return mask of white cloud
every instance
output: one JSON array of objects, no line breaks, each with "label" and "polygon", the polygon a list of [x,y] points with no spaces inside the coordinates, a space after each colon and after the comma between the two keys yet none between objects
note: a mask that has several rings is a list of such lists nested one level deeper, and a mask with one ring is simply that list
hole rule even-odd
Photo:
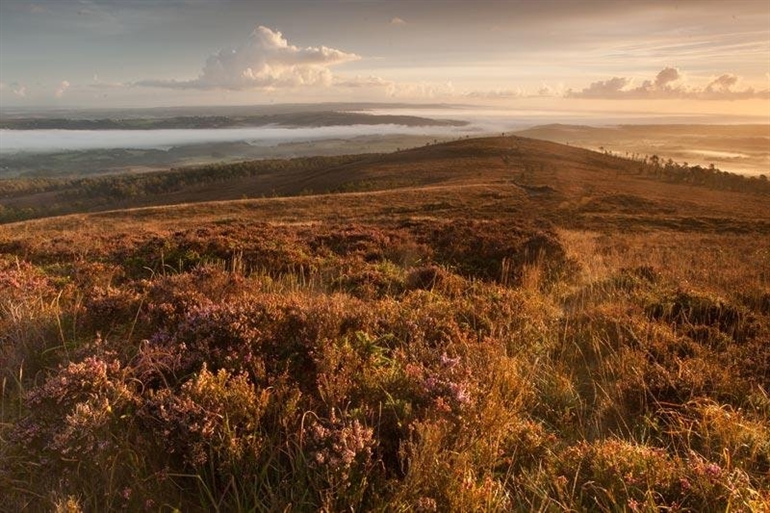
[{"label": "white cloud", "polygon": [[396,84],[394,82],[375,75],[363,76],[358,75],[353,78],[335,80],[334,85],[339,87],[356,88],[363,88],[392,87]]},{"label": "white cloud", "polygon": [[407,23],[405,20],[399,17],[392,17],[389,23],[392,25],[406,25]]},{"label": "white cloud", "polygon": [[63,80],[59,85],[54,94],[55,98],[61,98],[64,94],[66,90],[70,87],[70,83],[66,80]]},{"label": "white cloud", "polygon": [[657,74],[654,80],[647,80],[637,87],[632,87],[632,79],[625,77],[614,77],[608,80],[594,82],[580,91],[568,90],[564,96],[572,98],[607,99],[685,99],[708,100],[733,100],[759,98],[770,98],[770,90],[757,91],[752,88],[737,90],[733,88],[740,82],[740,78],[732,74],[723,74],[717,77],[704,87],[693,87],[682,84],[674,84],[682,79],[682,75],[677,68],[666,67]]},{"label": "white cloud", "polygon": [[421,82],[398,82],[373,75],[367,76],[359,76],[352,78],[348,78],[336,80],[332,84],[336,87],[358,89],[369,89],[393,98],[401,98],[428,99],[450,97],[456,94],[455,87],[451,82],[439,83],[423,81]]},{"label": "white cloud", "polygon": [[474,99],[502,100],[509,99],[548,97],[560,97],[564,95],[564,85],[560,84],[554,87],[543,83],[534,93],[529,90],[519,87],[501,89],[485,90],[475,90],[466,92],[461,95],[464,97]]},{"label": "white cloud", "polygon": [[713,92],[726,92],[730,91],[733,86],[737,84],[739,80],[738,77],[732,74],[723,74],[715,79],[706,87],[706,91]]},{"label": "white cloud", "polygon": [[411,83],[400,83],[394,82],[386,87],[386,92],[387,96],[395,98],[412,98],[431,99],[439,97],[445,97],[454,95],[455,89],[451,82],[441,83],[431,83],[427,82]]},{"label": "white cloud", "polygon": [[556,87],[543,83],[542,83],[540,88],[538,89],[537,96],[542,97],[559,97],[564,96],[565,92],[565,87],[563,83],[559,83]]},{"label": "white cloud", "polygon": [[236,90],[304,86],[331,85],[332,79],[331,66],[359,59],[358,55],[323,46],[302,48],[289,44],[282,33],[260,25],[254,30],[246,41],[236,49],[224,49],[208,58],[198,78],[190,80],[143,80],[134,85],[178,89],[219,89]]},{"label": "white cloud", "polygon": [[742,90],[735,90],[734,86],[738,85],[741,81],[740,77],[727,73],[719,76],[710,82],[701,93],[701,97],[705,99],[726,99],[735,100],[740,99],[763,98],[770,99],[770,89],[762,91],[757,91],[750,87]]},{"label": "white cloud", "polygon": [[463,94],[464,97],[475,99],[505,99],[522,98],[527,96],[526,92],[520,88],[513,89],[501,89],[478,91],[470,91]]},{"label": "white cloud", "polygon": [[655,80],[655,84],[656,88],[665,88],[668,84],[677,80],[680,78],[680,73],[676,68],[666,67],[658,73]]},{"label": "white cloud", "polygon": [[592,82],[587,88],[577,92],[570,90],[565,94],[569,97],[582,98],[615,98],[623,95],[625,87],[629,85],[630,79],[623,77],[614,77],[608,80]]}]

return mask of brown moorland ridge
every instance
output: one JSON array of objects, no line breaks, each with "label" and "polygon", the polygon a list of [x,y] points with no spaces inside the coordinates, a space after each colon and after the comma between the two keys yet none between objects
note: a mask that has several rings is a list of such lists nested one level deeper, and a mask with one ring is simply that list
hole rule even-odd
[{"label": "brown moorland ridge", "polygon": [[[770,215],[767,194],[716,189],[733,181],[673,183],[698,176],[639,169],[639,163],[562,145],[514,137],[463,140],[385,155],[359,156],[293,169],[293,183],[276,171],[128,201],[80,207],[102,210],[0,225],[0,487],[8,510],[108,511],[114,509],[204,511],[616,511],[620,510],[767,511],[770,506]],[[262,195],[268,183],[286,197],[239,199],[244,193]]]},{"label": "brown moorland ridge", "polygon": [[[461,140],[382,155],[369,155],[276,161],[279,165],[257,161],[239,165],[248,170],[251,165],[257,170],[231,176],[226,173],[238,165],[211,166],[129,177],[140,185],[140,193],[132,194],[114,186],[121,178],[109,177],[96,180],[103,185],[90,196],[78,190],[92,181],[54,181],[46,192],[13,191],[13,180],[6,184],[7,191],[0,197],[0,207],[11,209],[35,209],[45,205],[40,215],[87,211],[110,210],[275,196],[309,195],[330,192],[349,192],[399,189],[399,194],[414,194],[415,189],[427,187],[492,187],[502,195],[522,196],[515,206],[550,218],[562,217],[565,221],[591,223],[631,216],[640,216],[635,223],[665,221],[671,218],[699,217],[720,220],[724,223],[762,222],[767,219],[766,195],[742,194],[656,179],[640,174],[641,163],[564,145],[519,137],[500,137]],[[207,172],[208,180],[169,186],[159,191],[151,186],[142,191],[141,183],[174,175],[178,177],[199,174],[201,169]],[[752,182],[767,189],[767,183],[738,177],[743,182]],[[118,191],[104,194],[101,189]]]}]

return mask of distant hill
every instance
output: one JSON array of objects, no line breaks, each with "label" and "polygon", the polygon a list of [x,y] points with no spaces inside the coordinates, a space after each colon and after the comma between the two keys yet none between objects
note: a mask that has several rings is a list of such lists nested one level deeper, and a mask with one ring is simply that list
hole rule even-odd
[{"label": "distant hill", "polygon": [[[393,192],[398,197],[417,196],[428,197],[437,190],[471,191],[492,190],[495,194],[519,199],[504,208],[538,213],[548,219],[563,219],[572,224],[594,224],[625,216],[638,216],[633,222],[672,216],[704,216],[750,223],[768,218],[766,206],[770,189],[767,181],[701,168],[671,167],[661,163],[644,163],[561,144],[513,136],[490,138],[467,139],[392,153],[256,161],[175,169],[163,172],[75,179],[44,179],[8,180],[0,182],[0,215],[5,222],[21,219],[75,213],[275,197],[331,195],[336,198],[339,193]],[[483,209],[487,206],[482,202],[470,207]],[[333,201],[346,202],[344,195]]]},{"label": "distant hill", "polygon": [[37,117],[9,118],[0,120],[0,129],[28,130],[39,129],[83,130],[119,130],[180,129],[197,129],[253,127],[272,125],[287,127],[317,127],[351,125],[370,125],[391,124],[407,126],[465,126],[468,122],[456,120],[441,120],[415,116],[399,115],[378,115],[362,113],[331,111],[312,111],[251,115],[209,115],[164,117],[83,119],[59,117]]}]

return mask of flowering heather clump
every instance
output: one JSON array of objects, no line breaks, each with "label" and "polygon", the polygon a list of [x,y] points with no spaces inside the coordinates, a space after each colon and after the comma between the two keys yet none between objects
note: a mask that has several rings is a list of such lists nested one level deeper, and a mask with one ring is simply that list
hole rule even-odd
[{"label": "flowering heather clump", "polygon": [[[133,384],[126,380],[127,372],[117,360],[106,354],[101,357],[88,357],[78,363],[70,363],[51,375],[41,386],[32,389],[26,394],[28,411],[16,424],[10,435],[10,442],[5,449],[8,454],[15,454],[17,459],[9,460],[9,468],[21,475],[29,474],[33,482],[54,483],[63,494],[88,495],[88,503],[106,507],[118,493],[110,484],[137,479],[134,474],[135,459],[125,457],[127,445],[134,450],[142,450],[141,444],[133,443],[133,415],[140,401]],[[36,465],[32,468],[25,467],[19,455],[34,459]],[[93,476],[112,476],[109,482],[93,483]]]},{"label": "flowering heather clump", "polygon": [[450,358],[443,352],[436,370],[428,375],[424,382],[425,389],[436,405],[439,411],[445,408],[451,408],[458,411],[467,406],[472,402],[471,388],[467,380],[469,376],[468,370],[460,365],[461,357]]},{"label": "flowering heather clump", "polygon": [[336,413],[332,410],[331,418],[324,422],[313,415],[303,432],[303,447],[308,457],[308,464],[320,474],[337,493],[344,493],[348,488],[364,486],[367,474],[373,467],[372,455],[376,444],[373,434],[373,429],[363,426],[358,419],[338,419]]},{"label": "flowering heather clump", "polygon": [[45,297],[54,292],[51,282],[38,268],[25,261],[19,260],[0,259],[0,296],[7,301],[15,300],[34,299],[43,296]]},{"label": "flowering heather clump", "polygon": [[141,320],[144,324],[159,329],[179,323],[191,310],[215,304],[202,291],[197,289],[192,283],[189,274],[161,277],[157,280],[140,282],[142,286],[147,292],[146,306],[142,311]]},{"label": "flowering heather clump", "polygon": [[140,298],[139,294],[129,289],[110,287],[103,288],[98,286],[93,288],[83,302],[83,311],[79,319],[83,327],[92,331],[100,330],[105,331],[116,325],[125,324],[127,319],[133,319],[137,314],[140,303]]},{"label": "flowering heather clump", "polygon": [[200,468],[212,458],[220,472],[232,474],[234,465],[244,461],[254,461],[259,455],[262,435],[260,421],[269,399],[269,392],[265,390],[258,392],[245,375],[232,375],[222,368],[214,375],[204,366],[197,376],[183,385],[177,394],[168,388],[150,394],[139,414],[141,420],[163,444],[167,452],[180,458],[192,469]]},{"label": "flowering heather clump", "polygon": [[120,421],[120,415],[129,410],[136,404],[137,398],[134,391],[123,380],[125,371],[117,360],[107,360],[97,357],[89,357],[79,363],[71,363],[46,380],[43,385],[28,392],[26,400],[32,414],[24,420],[15,434],[17,442],[45,453],[53,453],[64,459],[74,458],[88,460],[95,454],[111,446],[109,431],[111,423]]}]

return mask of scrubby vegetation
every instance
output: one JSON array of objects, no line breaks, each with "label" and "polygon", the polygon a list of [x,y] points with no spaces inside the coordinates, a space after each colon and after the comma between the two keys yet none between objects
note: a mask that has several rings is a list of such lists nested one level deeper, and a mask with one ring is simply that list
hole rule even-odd
[{"label": "scrubby vegetation", "polygon": [[[39,220],[0,226],[0,490],[4,508],[15,511],[343,511],[768,511],[770,504],[770,222],[757,195],[709,191],[688,203],[675,203],[686,187],[628,174],[602,175],[601,170],[559,167],[559,154],[542,166],[513,138],[434,147],[390,157],[422,169],[426,161],[445,184],[387,191],[190,205]],[[497,166],[478,171],[468,155],[479,146]],[[500,146],[509,152],[509,163],[500,158]]]},{"label": "scrubby vegetation", "polygon": [[[280,225],[227,222],[153,236],[124,234],[90,239],[7,241],[0,266],[3,384],[0,481],[5,506],[13,509],[190,511],[313,510],[467,511],[608,510],[761,511],[770,505],[770,401],[767,394],[770,365],[767,243],[748,236],[602,235],[591,232],[543,230],[525,222],[406,220],[366,224]],[[712,264],[730,265],[730,279],[723,285]],[[81,245],[81,253],[63,253],[66,243]]]},{"label": "scrubby vegetation", "polygon": [[763,194],[770,194],[770,183],[764,174],[757,176],[747,176],[723,171],[717,168],[712,164],[707,167],[674,162],[671,158],[664,161],[656,155],[642,157],[637,157],[640,161],[638,168],[638,173],[653,179],[661,180],[673,183],[683,183],[697,186],[724,190]]}]

